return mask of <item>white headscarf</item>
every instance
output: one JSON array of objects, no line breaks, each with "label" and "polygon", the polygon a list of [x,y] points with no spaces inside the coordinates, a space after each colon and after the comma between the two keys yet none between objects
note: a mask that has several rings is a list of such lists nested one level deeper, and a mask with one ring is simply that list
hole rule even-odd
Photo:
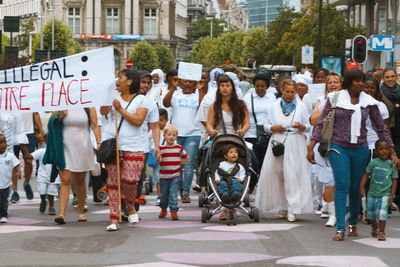
[{"label": "white headscarf", "polygon": [[149,96],[160,106],[161,106],[162,99],[161,94],[162,96],[164,92],[167,87],[167,85],[164,81],[164,74],[162,70],[160,69],[154,69],[151,73],[152,77],[155,73],[156,74],[159,76],[159,82],[156,84],[154,84],[154,80],[152,80],[153,84],[152,83],[152,87],[150,90],[147,94]]},{"label": "white headscarf", "polygon": [[217,84],[216,81],[214,81],[216,75],[218,74],[220,75],[224,73],[224,72],[225,71],[220,68],[217,68],[213,69],[210,73],[210,81],[208,86],[210,87],[208,88],[217,88]]},{"label": "white headscarf", "polygon": [[[151,73],[152,77],[155,73],[156,74],[159,76],[159,83],[158,81],[157,85],[160,84],[164,83],[164,74],[162,70],[160,69],[154,69]],[[154,78],[153,80],[153,86],[154,84]]]},{"label": "white headscarf", "polygon": [[239,84],[240,80],[238,79],[237,74],[236,74],[232,72],[227,72],[224,74],[231,78],[235,86],[236,92],[239,99],[242,99],[243,98],[243,94],[241,89],[240,88]]}]

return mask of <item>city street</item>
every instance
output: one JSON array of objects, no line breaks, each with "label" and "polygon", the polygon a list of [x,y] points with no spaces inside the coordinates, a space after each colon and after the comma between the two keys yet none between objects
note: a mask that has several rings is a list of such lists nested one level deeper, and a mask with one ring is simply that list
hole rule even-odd
[{"label": "city street", "polygon": [[[69,204],[65,225],[59,226],[54,223],[54,216],[39,213],[39,199],[37,193],[34,200],[26,200],[25,193],[20,190],[21,202],[9,207],[9,223],[0,225],[0,252],[1,266],[174,266],[350,266],[399,266],[400,230],[400,214],[396,211],[389,220],[387,227],[388,240],[384,242],[371,238],[369,234],[371,228],[363,222],[359,226],[359,237],[353,238],[348,237],[342,242],[330,241],[336,230],[324,226],[325,221],[314,214],[300,215],[296,223],[290,223],[272,213],[262,215],[259,223],[254,223],[247,216],[239,215],[237,226],[228,226],[215,215],[207,224],[201,224],[201,210],[197,206],[197,194],[193,193],[192,204],[179,204],[181,208],[179,212],[180,220],[158,219],[159,208],[154,205],[155,195],[147,196],[148,204],[142,207],[139,213],[141,220],[138,225],[131,226],[127,223],[122,223],[119,232],[106,232],[105,228],[108,224],[108,207],[103,205],[94,205],[90,196],[88,200],[89,209],[87,213],[88,223],[77,222],[77,211]],[[58,200],[55,209],[58,211]]]}]

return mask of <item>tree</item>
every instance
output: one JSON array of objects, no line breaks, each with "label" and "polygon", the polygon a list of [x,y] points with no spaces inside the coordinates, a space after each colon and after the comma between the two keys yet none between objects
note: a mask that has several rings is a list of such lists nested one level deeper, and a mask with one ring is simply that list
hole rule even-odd
[{"label": "tree", "polygon": [[250,58],[253,62],[256,61],[256,64],[259,65],[267,63],[266,53],[267,47],[267,35],[264,27],[260,26],[260,27],[253,28],[244,36],[243,43],[243,48],[242,59],[246,62]]},{"label": "tree", "polygon": [[233,34],[237,35],[236,36],[235,40],[234,40],[230,56],[232,64],[234,64],[240,66],[245,66],[246,60],[242,57],[243,49],[243,43],[244,37],[247,35],[243,32],[239,31],[235,31]]},{"label": "tree", "polygon": [[0,69],[6,69],[13,68],[16,63],[17,62],[11,62],[10,64],[9,60],[5,60],[4,56],[5,52],[5,46],[9,46],[10,44],[10,38],[8,37],[4,34],[2,34],[2,45],[1,50],[2,52],[0,56],[0,60],[1,64]]},{"label": "tree", "polygon": [[[78,42],[73,39],[73,35],[71,31],[67,25],[62,23],[60,20],[56,19],[54,21],[54,50],[67,50],[67,55],[71,55],[82,52],[83,50],[81,46]],[[51,51],[52,35],[52,22],[50,19],[45,25],[43,29],[43,49],[47,51]],[[33,48],[34,51],[40,49],[40,32],[36,37],[34,41]]]},{"label": "tree", "polygon": [[158,61],[158,68],[159,68],[164,71],[162,72],[166,72],[175,66],[175,60],[169,48],[164,44],[158,44],[154,46],[154,49],[157,55]]},{"label": "tree", "polygon": [[[210,20],[206,20],[205,18],[202,18],[198,20],[189,24],[187,36],[187,39],[192,42],[196,41],[197,40],[202,37],[210,36],[211,22]],[[217,37],[221,34],[223,33],[223,26],[219,26],[219,24],[223,23],[228,24],[223,20],[214,18],[212,21],[213,21],[213,37]]]},{"label": "tree", "polygon": [[282,6],[277,9],[279,13],[273,22],[268,23],[267,40],[266,53],[267,63],[274,65],[292,65],[293,61],[292,55],[285,54],[284,47],[280,47],[279,44],[282,40],[282,36],[287,32],[289,32],[295,20],[303,16],[304,14],[299,12],[295,12],[295,9],[287,6]]},{"label": "tree", "polygon": [[[344,52],[346,39],[350,39],[359,34],[365,34],[365,28],[361,26],[351,26],[344,14],[340,12],[332,5],[324,5],[322,9],[322,55],[342,55]],[[301,64],[301,47],[307,45],[317,48],[318,32],[318,6],[314,6],[311,11],[300,18],[296,19],[290,30],[283,35],[280,43],[279,44],[279,48],[283,50],[287,56],[294,56],[295,65],[300,68]],[[319,66],[318,62],[317,53],[314,53],[314,63],[313,67]]]},{"label": "tree", "polygon": [[21,34],[18,35],[18,39],[17,46],[18,46],[20,51],[27,51],[28,55],[30,51],[28,51],[29,47],[29,36],[32,35],[32,39],[34,40],[36,34],[32,34],[34,31],[35,33],[35,23],[36,21],[34,17],[29,18],[31,19],[25,21],[21,23],[21,31],[20,29]]},{"label": "tree", "polygon": [[207,36],[208,37],[203,37],[198,39],[194,44],[190,54],[190,62],[202,64],[206,66],[214,65],[217,60],[216,52],[217,46],[217,40],[218,39]]},{"label": "tree", "polygon": [[[217,60],[214,64],[216,65],[223,64],[227,61],[233,62],[232,52],[235,47],[234,48],[235,41],[239,36],[242,32],[238,31],[231,31],[229,32],[223,33],[217,38],[216,55],[216,60]],[[242,44],[240,44],[240,47],[242,47]]]},{"label": "tree", "polygon": [[144,70],[151,71],[156,68],[157,68],[158,64],[158,59],[157,54],[155,50],[152,45],[151,45],[146,41],[139,41],[134,47],[134,48],[131,53],[130,60],[133,61],[134,66],[135,66],[140,70]]}]

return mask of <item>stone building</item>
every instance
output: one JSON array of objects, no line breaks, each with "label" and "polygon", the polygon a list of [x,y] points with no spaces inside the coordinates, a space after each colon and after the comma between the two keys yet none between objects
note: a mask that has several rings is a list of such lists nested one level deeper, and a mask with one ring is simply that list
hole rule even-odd
[{"label": "stone building", "polygon": [[[131,50],[140,39],[146,39],[150,44],[165,43],[170,49],[177,61],[182,60],[186,53],[188,46],[186,37],[188,24],[187,19],[187,0],[62,0],[28,0],[3,0],[3,5],[0,5],[0,18],[7,16],[21,16],[22,19],[32,17],[37,18],[37,31],[40,31],[41,19],[43,20],[43,24],[54,16],[69,26],[76,40],[80,42],[85,50],[89,50],[109,46],[114,47],[116,65],[117,69],[123,68]],[[120,39],[111,38],[112,35],[122,35]]]}]

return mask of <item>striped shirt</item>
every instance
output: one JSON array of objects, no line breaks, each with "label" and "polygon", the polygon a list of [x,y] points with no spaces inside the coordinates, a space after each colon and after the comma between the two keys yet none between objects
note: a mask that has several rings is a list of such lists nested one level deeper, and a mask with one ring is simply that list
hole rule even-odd
[{"label": "striped shirt", "polygon": [[180,176],[181,167],[181,163],[182,159],[186,158],[187,154],[181,145],[173,144],[175,145],[170,146],[166,145],[164,146],[160,146],[160,150],[162,158],[161,162],[160,163],[160,179],[172,179],[176,178]]}]

